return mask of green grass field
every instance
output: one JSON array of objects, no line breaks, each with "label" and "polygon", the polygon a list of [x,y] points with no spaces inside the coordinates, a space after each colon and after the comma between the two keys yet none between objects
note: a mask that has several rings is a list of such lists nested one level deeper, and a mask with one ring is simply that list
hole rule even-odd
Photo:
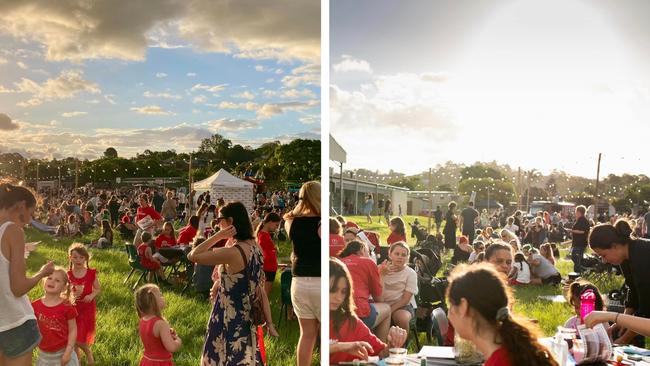
[{"label": "green grass field", "polygon": [[[572,307],[566,303],[555,303],[537,298],[538,296],[555,295],[562,295],[562,288],[558,286],[520,286],[515,288],[515,312],[524,317],[537,320],[541,331],[546,337],[555,334],[558,325],[562,325],[570,317],[574,315]],[[356,223],[366,230],[379,232],[381,240],[384,244],[389,232],[388,227],[382,217],[382,224],[377,223],[377,216],[372,216],[373,224],[368,224],[365,216],[351,216],[346,218]],[[573,268],[573,262],[564,258],[568,252],[569,244],[560,245],[561,258],[556,258],[558,268],[564,278]],[[602,294],[614,289],[619,288],[623,282],[623,276],[617,276],[608,281],[597,283]],[[407,241],[412,247],[417,241],[410,237],[410,227],[407,227]],[[416,216],[403,216],[404,221],[408,224],[413,222]],[[427,226],[428,217],[417,217],[422,225]]]},{"label": "green grass field", "polygon": [[[98,310],[96,344],[92,347],[97,365],[134,365],[138,363],[143,350],[137,331],[138,317],[134,307],[133,295],[129,286],[121,284],[130,269],[119,233],[115,232],[114,249],[91,249],[91,267],[97,268],[102,291],[97,299]],[[184,342],[181,350],[174,355],[175,365],[199,365],[207,321],[212,308],[209,301],[189,292],[182,295],[180,286],[162,288],[167,305],[163,314]],[[28,259],[28,273],[34,273],[48,260],[52,260],[58,265],[67,267],[68,263],[66,250],[73,241],[69,239],[56,239],[51,236],[32,229],[26,229],[26,241],[42,241],[37,251],[33,252]],[[295,350],[299,335],[297,320],[286,322],[284,318],[279,330],[280,338],[266,337],[267,364],[272,365],[286,365],[295,364]],[[274,321],[277,326],[280,306],[280,288],[279,273],[270,299]],[[280,261],[286,263],[291,250],[290,243],[284,242],[279,244],[279,253]],[[43,289],[39,285],[29,293],[31,300],[40,297]],[[86,243],[98,237],[98,233],[91,233],[77,241]],[[313,357],[313,364],[319,364],[320,356],[317,348]]]}]

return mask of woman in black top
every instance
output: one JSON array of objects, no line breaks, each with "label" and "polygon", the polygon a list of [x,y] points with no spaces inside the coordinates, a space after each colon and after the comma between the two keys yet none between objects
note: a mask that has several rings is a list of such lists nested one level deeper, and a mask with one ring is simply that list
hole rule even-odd
[{"label": "woman in black top", "polygon": [[[625,313],[650,319],[650,265],[650,240],[632,237],[632,229],[626,220],[618,220],[615,225],[605,224],[594,227],[589,235],[589,245],[595,253],[602,257],[604,261],[616,265],[620,265],[625,278],[625,282],[629,289],[625,305],[626,305]],[[618,337],[614,342],[621,344],[637,343],[635,339],[637,334],[628,330]],[[615,323],[614,330],[617,327]]]},{"label": "woman in black top", "polygon": [[321,271],[320,208],[321,188],[319,182],[312,181],[304,184],[300,190],[298,203],[292,211],[285,215],[285,227],[293,246],[291,297],[293,307],[299,321],[300,329],[300,336],[297,348],[297,366],[307,366],[311,364],[313,350],[319,332],[320,318],[320,283]]},{"label": "woman in black top", "polygon": [[445,216],[446,223],[443,230],[445,247],[448,249],[455,249],[456,245],[457,217],[454,211],[456,207],[456,203],[453,201],[448,204],[448,210]]}]

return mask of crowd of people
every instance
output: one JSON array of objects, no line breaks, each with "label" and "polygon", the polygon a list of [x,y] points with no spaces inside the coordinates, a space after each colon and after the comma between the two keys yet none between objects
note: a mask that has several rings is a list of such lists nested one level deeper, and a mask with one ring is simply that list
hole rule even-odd
[{"label": "crowd of people", "polygon": [[[330,344],[330,359],[334,362],[348,361],[376,356],[385,357],[387,348],[404,347],[412,318],[419,303],[421,254],[418,250],[429,248],[438,261],[451,257],[448,267],[446,297],[451,332],[471,342],[486,359],[485,365],[557,365],[546,348],[539,344],[537,326],[513,313],[514,300],[511,288],[520,286],[564,284],[564,292],[576,315],[565,321],[564,327],[576,329],[581,325],[593,326],[598,323],[609,323],[614,343],[644,346],[643,335],[650,335],[650,311],[646,308],[650,302],[649,272],[645,264],[650,258],[650,242],[641,237],[648,232],[643,216],[599,216],[595,220],[587,218],[585,206],[578,206],[569,218],[562,218],[559,213],[540,212],[531,218],[518,211],[507,217],[498,211],[492,216],[475,210],[472,203],[457,214],[457,203],[451,202],[442,222],[437,222],[434,232],[421,235],[419,222],[412,224],[415,249],[407,244],[402,217],[388,219],[389,233],[385,239],[340,216],[330,218]],[[580,274],[585,250],[589,247],[605,262],[621,267],[627,290],[626,309],[622,314],[605,311],[603,295],[595,285],[584,279],[564,280],[556,266],[560,259],[559,248],[570,241],[569,257],[574,263],[574,271]],[[596,295],[595,311],[584,319],[580,311],[581,296],[589,290]],[[448,334],[444,345],[453,345],[454,338]],[[632,325],[636,318],[641,318],[640,323]],[[387,247],[387,257],[380,254]]]},{"label": "crowd of people", "polygon": [[[0,184],[0,241],[3,245],[0,260],[0,284],[3,310],[0,314],[0,365],[26,365],[32,363],[32,349],[39,347],[37,365],[78,365],[84,356],[88,365],[94,364],[93,346],[96,326],[97,298],[101,292],[101,274],[91,266],[91,247],[103,248],[112,246],[114,228],[120,231],[122,239],[133,240],[142,266],[159,276],[164,285],[162,266],[176,259],[163,257],[160,248],[179,248],[188,262],[195,268],[202,266],[210,269],[212,312],[209,318],[201,360],[202,364],[261,364],[261,327],[265,326],[269,335],[279,336],[272,322],[268,297],[278,268],[277,248],[273,238],[277,231],[285,232],[293,247],[291,297],[300,326],[300,339],[297,348],[297,365],[309,365],[320,325],[320,183],[308,182],[296,193],[280,192],[260,193],[254,197],[255,205],[251,213],[242,203],[209,197],[209,193],[184,195],[180,192],[139,189],[96,190],[89,186],[75,191],[35,192],[23,186],[6,183]],[[163,291],[156,284],[147,284],[136,290],[134,302],[139,319],[139,333],[145,350],[140,365],[173,365],[173,355],[182,345],[181,338],[162,315],[165,305]],[[58,236],[77,238],[95,229],[101,237],[89,243],[73,243],[68,250],[68,271],[49,261],[32,278],[26,275],[24,226],[29,224]],[[31,302],[26,294],[41,282],[44,296]]]}]

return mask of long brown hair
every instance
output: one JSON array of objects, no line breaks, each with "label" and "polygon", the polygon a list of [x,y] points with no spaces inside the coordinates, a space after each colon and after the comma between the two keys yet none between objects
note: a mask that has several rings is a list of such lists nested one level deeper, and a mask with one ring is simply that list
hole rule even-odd
[{"label": "long brown hair", "polygon": [[35,207],[39,203],[36,194],[29,188],[19,185],[14,185],[12,181],[8,179],[2,179],[0,182],[0,209],[8,209],[20,202],[25,202],[25,206],[28,208]]},{"label": "long brown hair", "polygon": [[135,304],[139,317],[142,317],[148,315],[154,315],[162,318],[161,310],[158,305],[158,303],[153,292],[154,289],[160,290],[158,286],[154,284],[145,284],[137,289],[134,296],[135,298]]},{"label": "long brown hair", "polygon": [[257,236],[265,224],[272,222],[281,222],[282,218],[276,213],[272,212],[266,214],[264,218],[259,224],[255,232],[256,236]]},{"label": "long brown hair", "polygon": [[604,304],[602,296],[599,290],[595,285],[588,281],[584,280],[579,280],[572,282],[567,295],[569,302],[572,306],[576,306],[580,304],[580,296],[587,290],[592,290],[596,297],[595,302],[595,310],[600,311],[604,310]]},{"label": "long brown hair", "polygon": [[406,233],[405,224],[402,218],[398,217],[395,217],[390,220],[390,225],[394,225],[395,227],[395,232],[403,236],[406,236]]},{"label": "long brown hair", "polygon": [[[72,243],[68,250],[68,255],[71,256],[73,252],[75,252],[80,255],[84,257],[86,260],[86,268],[89,268],[90,253],[88,251],[84,245],[85,244],[79,243]],[[73,266],[73,264],[71,260],[69,264],[69,269],[72,270]]]},{"label": "long brown hair", "polygon": [[343,325],[346,321],[350,321],[350,324],[353,328],[356,323],[352,321],[356,318],[356,308],[353,299],[352,279],[348,270],[344,264],[338,259],[334,258],[330,258],[330,271],[330,293],[334,293],[338,290],[337,285],[339,279],[344,278],[347,283],[347,291],[345,299],[339,308],[334,311],[330,310],[330,319],[334,327],[335,336],[338,336]]},{"label": "long brown hair", "polygon": [[450,302],[454,305],[458,306],[463,298],[468,302],[469,306],[477,312],[488,324],[496,329],[498,343],[502,344],[507,352],[511,365],[544,366],[559,366],[556,361],[538,341],[539,332],[533,324],[525,320],[507,312],[508,305],[512,303],[513,296],[511,291],[507,285],[505,277],[488,264],[479,264],[470,266],[462,265],[455,268],[451,275],[447,295]]}]

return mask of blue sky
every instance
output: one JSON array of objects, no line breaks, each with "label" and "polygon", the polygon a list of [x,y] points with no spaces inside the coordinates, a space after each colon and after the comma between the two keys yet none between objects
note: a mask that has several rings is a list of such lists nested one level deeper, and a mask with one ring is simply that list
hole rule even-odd
[{"label": "blue sky", "polygon": [[644,163],[646,140],[650,132],[650,49],[649,2],[637,0],[547,0],[413,0],[406,2],[383,0],[360,0],[351,2],[332,1],[330,11],[330,51],[331,133],[348,152],[348,167],[419,173],[448,160],[468,164],[478,161],[495,161],[526,169],[536,168],[546,173],[560,168],[570,174],[595,177],[598,152],[604,153],[601,174],[641,173],[650,175],[650,171]]},{"label": "blue sky", "polygon": [[[127,3],[99,1],[88,7],[82,0],[44,5],[36,1],[25,1],[18,5],[0,5],[0,152],[15,151],[37,157],[96,157],[109,146],[114,146],[120,155],[131,156],[146,149],[187,151],[197,148],[202,138],[219,133],[242,145],[256,146],[269,141],[320,137],[320,2],[284,0],[271,4],[261,3],[255,8],[241,2],[207,1],[188,2],[169,0],[160,2],[158,8],[151,9],[147,2]],[[79,15],[70,19],[70,10]]]}]

